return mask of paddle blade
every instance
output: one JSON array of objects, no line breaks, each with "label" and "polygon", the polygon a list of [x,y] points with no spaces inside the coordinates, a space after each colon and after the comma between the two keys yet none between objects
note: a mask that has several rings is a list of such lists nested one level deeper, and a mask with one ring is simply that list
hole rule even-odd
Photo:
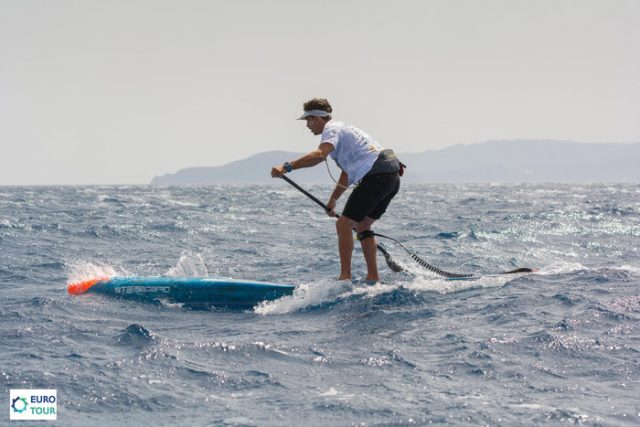
[{"label": "paddle blade", "polygon": [[83,281],[69,284],[67,289],[69,294],[74,295],[79,295],[84,293],[88,291],[91,287],[100,282],[108,280],[108,277],[103,277],[99,278]]},{"label": "paddle blade", "polygon": [[526,268],[520,268],[513,270],[499,273],[502,274],[506,274],[525,273],[531,273],[537,271],[536,269]]},{"label": "paddle blade", "polygon": [[384,256],[386,262],[390,269],[394,272],[400,272],[404,271],[404,269],[392,259],[390,254],[381,246],[378,243],[377,248]]}]

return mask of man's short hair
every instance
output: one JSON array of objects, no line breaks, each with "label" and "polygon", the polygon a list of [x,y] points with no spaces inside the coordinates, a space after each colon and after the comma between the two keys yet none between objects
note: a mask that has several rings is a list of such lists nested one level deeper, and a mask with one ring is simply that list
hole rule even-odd
[{"label": "man's short hair", "polygon": [[330,104],[327,99],[323,98],[314,98],[304,103],[303,107],[304,111],[320,110],[325,111],[332,114],[332,108]]}]

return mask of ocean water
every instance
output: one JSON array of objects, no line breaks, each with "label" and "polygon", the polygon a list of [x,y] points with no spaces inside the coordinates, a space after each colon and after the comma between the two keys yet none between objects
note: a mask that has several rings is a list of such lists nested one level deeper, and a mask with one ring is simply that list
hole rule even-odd
[{"label": "ocean water", "polygon": [[[379,257],[383,284],[368,286],[335,281],[338,270],[333,220],[297,190],[278,180],[263,186],[161,188],[145,186],[85,187],[0,187],[0,425],[9,424],[9,389],[50,388],[58,390],[58,425],[255,426],[308,425],[566,425],[611,426],[640,424],[640,191],[639,185],[405,185],[375,230],[394,237],[431,264],[446,270],[482,274],[522,267],[539,268],[536,274],[487,278],[472,282],[447,282],[420,267],[394,242],[379,241],[407,271],[393,274]],[[245,311],[189,309],[179,304],[126,301],[95,294],[72,297],[66,293],[66,283],[106,275],[162,275],[226,277],[298,284],[295,294]],[[354,272],[360,277],[366,272],[359,248],[354,253]],[[325,201],[332,188],[312,185],[309,190]],[[21,425],[44,425],[40,422],[15,422]]]}]

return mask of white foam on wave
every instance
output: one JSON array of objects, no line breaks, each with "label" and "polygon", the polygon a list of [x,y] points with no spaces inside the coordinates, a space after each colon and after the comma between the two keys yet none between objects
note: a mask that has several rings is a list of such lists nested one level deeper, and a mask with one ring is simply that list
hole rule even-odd
[{"label": "white foam on wave", "polygon": [[515,274],[502,277],[489,277],[481,278],[471,281],[450,281],[437,277],[418,276],[408,281],[401,281],[390,283],[379,283],[375,285],[355,285],[345,281],[323,280],[299,285],[292,295],[283,297],[276,300],[263,302],[256,306],[254,311],[259,314],[267,315],[292,313],[306,308],[316,306],[328,301],[339,301],[354,296],[359,296],[363,298],[371,298],[394,291],[401,288],[416,292],[434,292],[445,294],[459,292],[469,289],[501,287],[521,275]]},{"label": "white foam on wave", "polygon": [[471,289],[484,288],[498,288],[503,286],[512,280],[520,276],[518,273],[513,275],[487,277],[481,277],[471,280],[446,280],[440,277],[418,277],[411,281],[403,284],[404,287],[410,290],[424,292],[428,291],[443,294],[455,293]]},{"label": "white foam on wave", "polygon": [[399,284],[378,283],[374,285],[361,285],[353,287],[350,291],[346,292],[341,296],[344,298],[354,295],[361,295],[370,298],[387,293],[389,293],[395,290],[402,285]]},{"label": "white foam on wave", "polygon": [[318,394],[318,396],[323,398],[340,400],[344,401],[348,401],[356,396],[353,394],[345,393],[344,391],[340,391],[333,387],[331,387],[326,391]]},{"label": "white foam on wave", "polygon": [[[117,277],[135,276],[137,274],[122,267],[102,262],[83,260],[66,261],[67,279],[68,284],[104,277]],[[181,255],[175,266],[169,269],[163,276],[182,277],[208,277],[209,273],[204,258],[202,254],[190,251],[184,251]]]},{"label": "white foam on wave", "polygon": [[334,300],[340,297],[353,288],[351,282],[330,280],[322,280],[315,282],[302,284],[296,287],[292,295],[286,296],[273,301],[266,301],[259,304],[255,307],[254,311],[259,314],[267,315],[272,314],[284,314],[294,312],[309,307],[315,306],[327,301]]},{"label": "white foam on wave", "polygon": [[535,274],[548,275],[562,274],[573,273],[589,269],[587,267],[579,263],[571,262],[554,262],[539,269]]},{"label": "white foam on wave", "polygon": [[203,255],[199,253],[190,251],[183,251],[175,266],[169,269],[165,274],[166,276],[179,277],[208,277],[209,274]]},{"label": "white foam on wave", "polygon": [[106,263],[82,260],[76,260],[66,263],[66,268],[68,272],[67,277],[68,275],[67,284],[75,283],[102,277],[127,276],[132,274],[126,270],[120,267],[115,267]]}]

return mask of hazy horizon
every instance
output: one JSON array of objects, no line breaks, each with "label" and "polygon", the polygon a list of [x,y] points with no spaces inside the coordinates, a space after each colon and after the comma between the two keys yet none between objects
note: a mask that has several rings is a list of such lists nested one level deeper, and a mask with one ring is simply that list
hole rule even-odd
[{"label": "hazy horizon", "polygon": [[0,1],[0,139],[2,146],[0,185],[146,184],[155,176],[194,166],[217,166],[272,150],[303,152],[313,149],[319,141],[296,119],[305,100],[315,96],[328,97],[334,108],[335,117],[363,128],[383,144],[399,152],[412,153],[492,140],[551,139],[593,143],[640,143],[640,1],[536,1],[483,0],[475,2],[452,0],[386,2],[328,1],[317,4],[281,0],[224,2],[218,1],[55,1]]}]

